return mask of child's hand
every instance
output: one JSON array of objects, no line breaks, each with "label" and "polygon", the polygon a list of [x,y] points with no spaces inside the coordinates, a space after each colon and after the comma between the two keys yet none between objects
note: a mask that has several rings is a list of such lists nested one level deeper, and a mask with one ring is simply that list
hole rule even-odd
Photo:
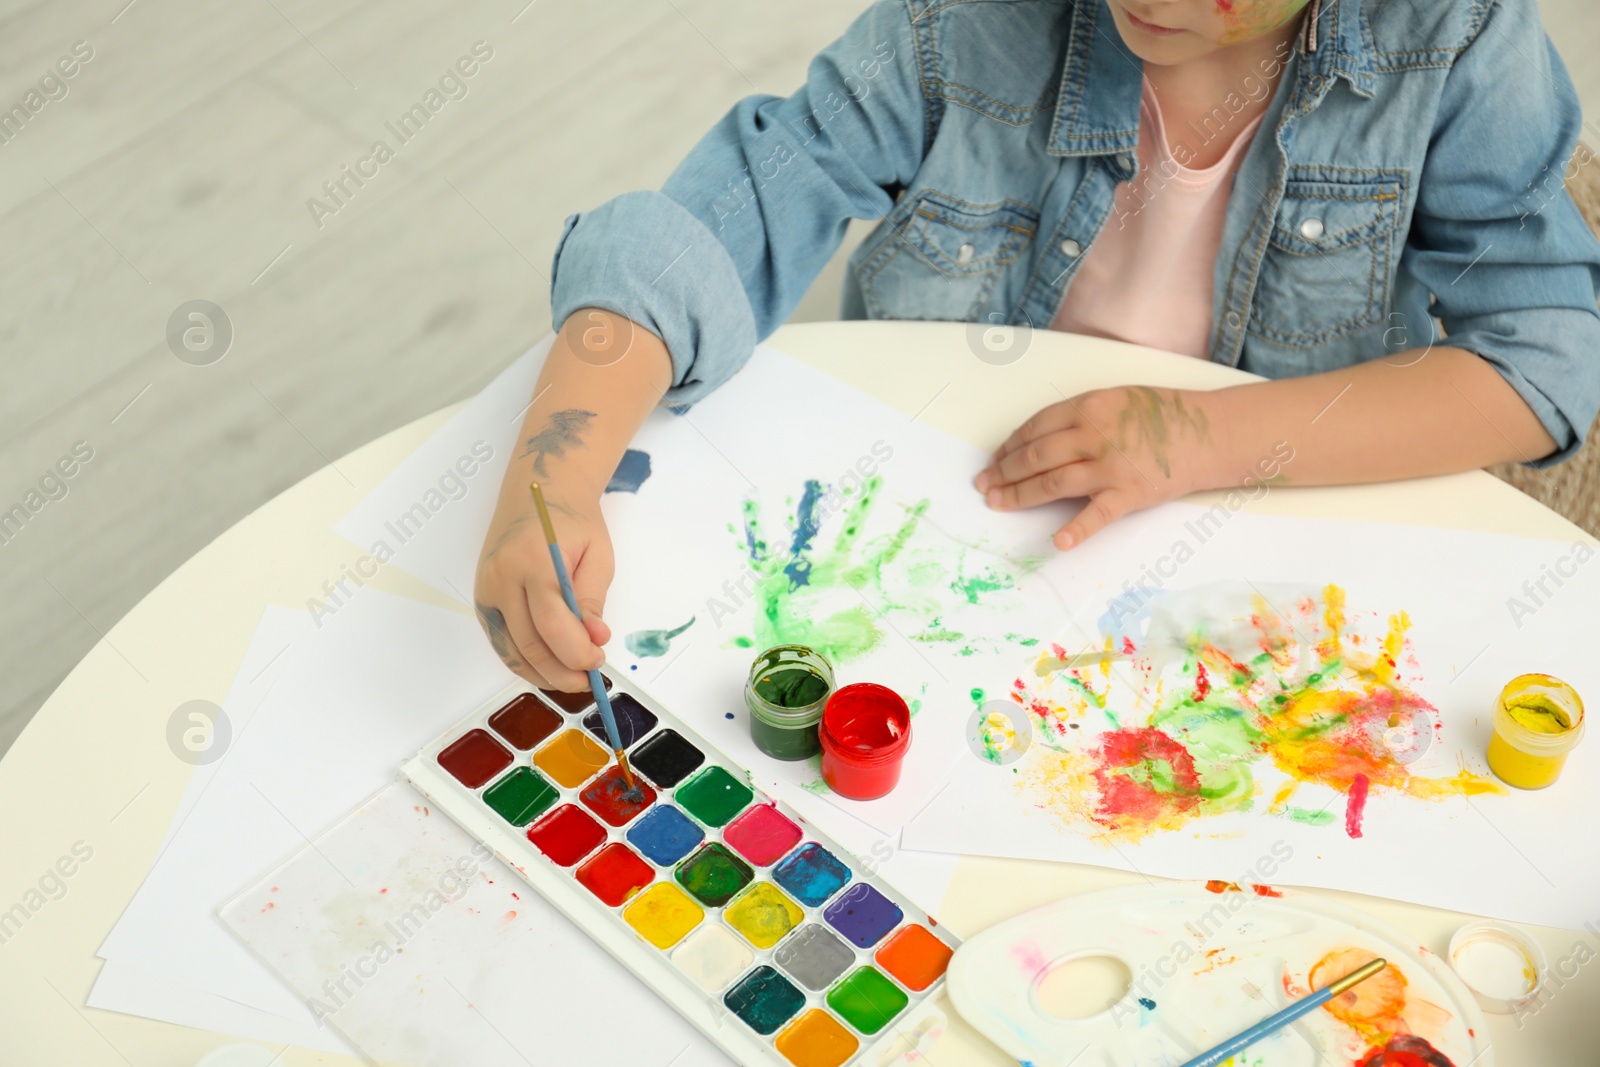
[{"label": "child's hand", "polygon": [[511,492],[502,494],[479,560],[475,586],[476,613],[497,653],[510,669],[539,687],[581,692],[589,686],[585,671],[600,667],[605,656],[600,646],[610,640],[611,630],[600,617],[614,569],[613,549],[597,501],[574,507],[547,496],[548,509],[584,620],[578,621],[563,599],[536,509],[524,486],[520,504]]},{"label": "child's hand", "polygon": [[1090,391],[1045,408],[1012,433],[974,482],[992,509],[1015,510],[1066,498],[1089,497],[1085,508],[1053,536],[1058,549],[1070,549],[1124,514],[1176,498],[1205,485],[1202,472],[1213,451],[1203,393],[1135,386]]}]

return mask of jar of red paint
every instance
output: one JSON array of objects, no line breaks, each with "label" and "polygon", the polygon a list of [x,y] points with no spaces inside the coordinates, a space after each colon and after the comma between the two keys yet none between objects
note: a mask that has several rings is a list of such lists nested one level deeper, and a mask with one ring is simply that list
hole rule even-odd
[{"label": "jar of red paint", "polygon": [[836,690],[827,701],[818,731],[822,749],[821,772],[829,787],[842,796],[862,801],[887,795],[899,781],[903,760],[910,744],[910,712],[904,700],[890,688],[872,683],[855,683]]}]

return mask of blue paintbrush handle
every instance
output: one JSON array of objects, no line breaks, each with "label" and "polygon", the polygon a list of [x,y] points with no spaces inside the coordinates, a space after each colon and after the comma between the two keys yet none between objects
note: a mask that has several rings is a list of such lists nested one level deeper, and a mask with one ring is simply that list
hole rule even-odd
[{"label": "blue paintbrush handle", "polygon": [[[592,692],[601,715],[609,743],[613,751],[623,748],[613,712],[600,670],[594,669],[587,672]],[[582,615],[557,543],[551,540],[548,545],[555,571],[557,575],[564,601],[581,623]]]},{"label": "blue paintbrush handle", "polygon": [[1333,987],[1325,987],[1294,1003],[1225,1042],[1184,1063],[1180,1067],[1215,1067],[1239,1051],[1319,1007],[1336,995]]}]

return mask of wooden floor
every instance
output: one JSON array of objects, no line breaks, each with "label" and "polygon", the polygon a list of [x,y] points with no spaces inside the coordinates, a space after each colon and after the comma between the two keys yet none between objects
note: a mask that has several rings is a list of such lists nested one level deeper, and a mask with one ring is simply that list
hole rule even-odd
[{"label": "wooden floor", "polygon": [[[49,83],[46,103],[0,151],[0,513],[44,487],[47,503],[0,548],[0,753],[76,661],[157,582],[228,526],[312,470],[396,426],[470,394],[549,328],[547,269],[564,216],[632,188],[654,187],[730,103],[751,92],[789,93],[802,79],[808,58],[846,27],[865,0],[409,0],[248,0],[202,5],[190,0],[0,3],[0,112],[11,109],[78,44],[73,77]],[[1600,21],[1591,0],[1544,0],[1545,17],[1591,115],[1600,115]],[[235,332],[225,359],[199,367],[176,359],[165,338],[169,317],[192,299],[220,305]],[[388,129],[460,59],[483,57],[426,125],[403,143]],[[841,255],[802,303],[797,320],[835,318]],[[383,139],[395,152],[375,175],[332,198],[325,191]]]}]

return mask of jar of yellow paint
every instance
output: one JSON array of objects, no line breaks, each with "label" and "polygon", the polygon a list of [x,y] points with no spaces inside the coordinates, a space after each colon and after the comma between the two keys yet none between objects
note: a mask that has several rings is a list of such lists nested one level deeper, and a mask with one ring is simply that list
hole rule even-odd
[{"label": "jar of yellow paint", "polygon": [[1521,789],[1542,789],[1557,780],[1572,749],[1580,742],[1584,728],[1584,711],[1581,697],[1569,684],[1546,674],[1524,674],[1509,681],[1498,696],[1493,711],[1493,734],[1486,754],[1491,771],[1508,784]]}]

